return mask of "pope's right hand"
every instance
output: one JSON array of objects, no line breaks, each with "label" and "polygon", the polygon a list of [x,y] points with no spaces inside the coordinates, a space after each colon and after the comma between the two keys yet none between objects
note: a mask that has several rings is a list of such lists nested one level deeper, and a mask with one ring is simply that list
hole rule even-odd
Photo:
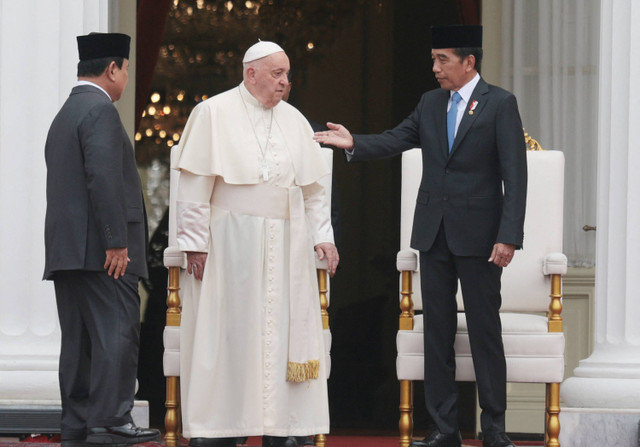
[{"label": "pope's right hand", "polygon": [[207,257],[207,253],[201,252],[187,252],[187,270],[189,274],[193,274],[196,280],[202,280],[204,272],[204,268],[206,263]]}]

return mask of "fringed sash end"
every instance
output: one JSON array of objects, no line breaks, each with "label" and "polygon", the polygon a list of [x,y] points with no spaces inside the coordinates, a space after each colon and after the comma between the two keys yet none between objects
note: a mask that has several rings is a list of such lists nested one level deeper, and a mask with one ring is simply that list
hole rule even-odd
[{"label": "fringed sash end", "polygon": [[287,373],[287,382],[304,382],[313,379],[317,379],[319,375],[320,364],[319,360],[310,360],[309,362],[303,363],[288,362]]}]

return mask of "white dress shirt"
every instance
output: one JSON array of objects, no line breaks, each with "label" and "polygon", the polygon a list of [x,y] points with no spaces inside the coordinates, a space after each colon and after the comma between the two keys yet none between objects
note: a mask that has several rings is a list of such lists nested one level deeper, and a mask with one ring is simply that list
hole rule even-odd
[{"label": "white dress shirt", "polygon": [[[473,79],[463,86],[458,91],[462,99],[457,104],[458,109],[456,119],[455,134],[457,134],[457,131],[465,110],[470,100],[472,93],[480,79],[480,75],[476,73]],[[447,107],[447,113],[450,109],[452,104],[452,97],[455,91],[450,91],[450,96]]]}]

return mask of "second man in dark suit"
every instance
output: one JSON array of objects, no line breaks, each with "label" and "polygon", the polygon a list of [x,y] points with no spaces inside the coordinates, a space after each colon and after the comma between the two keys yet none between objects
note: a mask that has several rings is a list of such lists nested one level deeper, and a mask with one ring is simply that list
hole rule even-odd
[{"label": "second man in dark suit", "polygon": [[133,148],[113,103],[120,98],[128,82],[128,74],[130,37],[123,34],[92,33],[77,38],[79,51],[78,82],[51,125],[45,147],[47,170],[47,207],[45,225],[46,266],[43,278],[53,280],[62,335],[59,374],[62,409],[61,432],[63,446],[95,444],[134,444],[159,438],[159,431],[136,427],[131,419],[136,381],[140,323],[139,277],[147,277],[146,256],[146,223],[140,178],[137,172]]},{"label": "second man in dark suit", "polygon": [[461,285],[477,382],[485,447],[513,447],[505,432],[506,390],[506,370],[499,312],[501,301],[500,289],[502,269],[510,263],[516,249],[522,247],[527,181],[526,155],[523,131],[515,97],[511,93],[486,83],[478,74],[482,57],[482,27],[455,25],[432,28],[432,49],[433,71],[441,87],[425,93],[414,111],[398,126],[379,135],[351,135],[344,126],[328,123],[329,131],[316,133],[316,141],[347,149],[351,161],[390,157],[415,147],[422,148],[423,175],[417,198],[411,242],[413,248],[419,250],[423,307],[425,318],[425,396],[427,409],[438,428],[423,440],[411,443],[412,447],[460,447],[461,439],[458,425],[454,341],[457,325],[456,293],[459,279]]}]

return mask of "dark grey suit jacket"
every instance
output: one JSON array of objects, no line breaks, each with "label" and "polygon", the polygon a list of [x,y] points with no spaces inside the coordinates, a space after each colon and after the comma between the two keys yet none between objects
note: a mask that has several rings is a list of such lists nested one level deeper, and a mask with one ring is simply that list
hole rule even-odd
[{"label": "dark grey suit jacket", "polygon": [[[355,147],[351,161],[389,157],[415,147],[422,147],[423,173],[417,199],[411,242],[411,247],[424,252],[431,248],[442,222],[444,226],[449,248],[453,254],[460,256],[490,256],[494,243],[504,243],[522,247],[527,181],[526,151],[522,125],[515,97],[509,92],[480,80],[473,92],[458,129],[452,150],[448,151],[446,124],[446,112],[450,91],[439,89],[426,92],[411,115],[396,127],[378,135],[354,135]],[[478,101],[472,115],[468,113],[473,101]]]},{"label": "dark grey suit jacket", "polygon": [[147,277],[146,254],[146,223],[140,178],[137,170],[133,148],[115,107],[105,93],[92,86],[76,86],[54,120],[49,131],[45,148],[45,156],[47,167],[47,207],[45,223],[45,242],[46,258],[44,279],[52,279],[55,271],[66,270],[104,271],[106,249],[127,247],[130,260],[126,273]]}]

